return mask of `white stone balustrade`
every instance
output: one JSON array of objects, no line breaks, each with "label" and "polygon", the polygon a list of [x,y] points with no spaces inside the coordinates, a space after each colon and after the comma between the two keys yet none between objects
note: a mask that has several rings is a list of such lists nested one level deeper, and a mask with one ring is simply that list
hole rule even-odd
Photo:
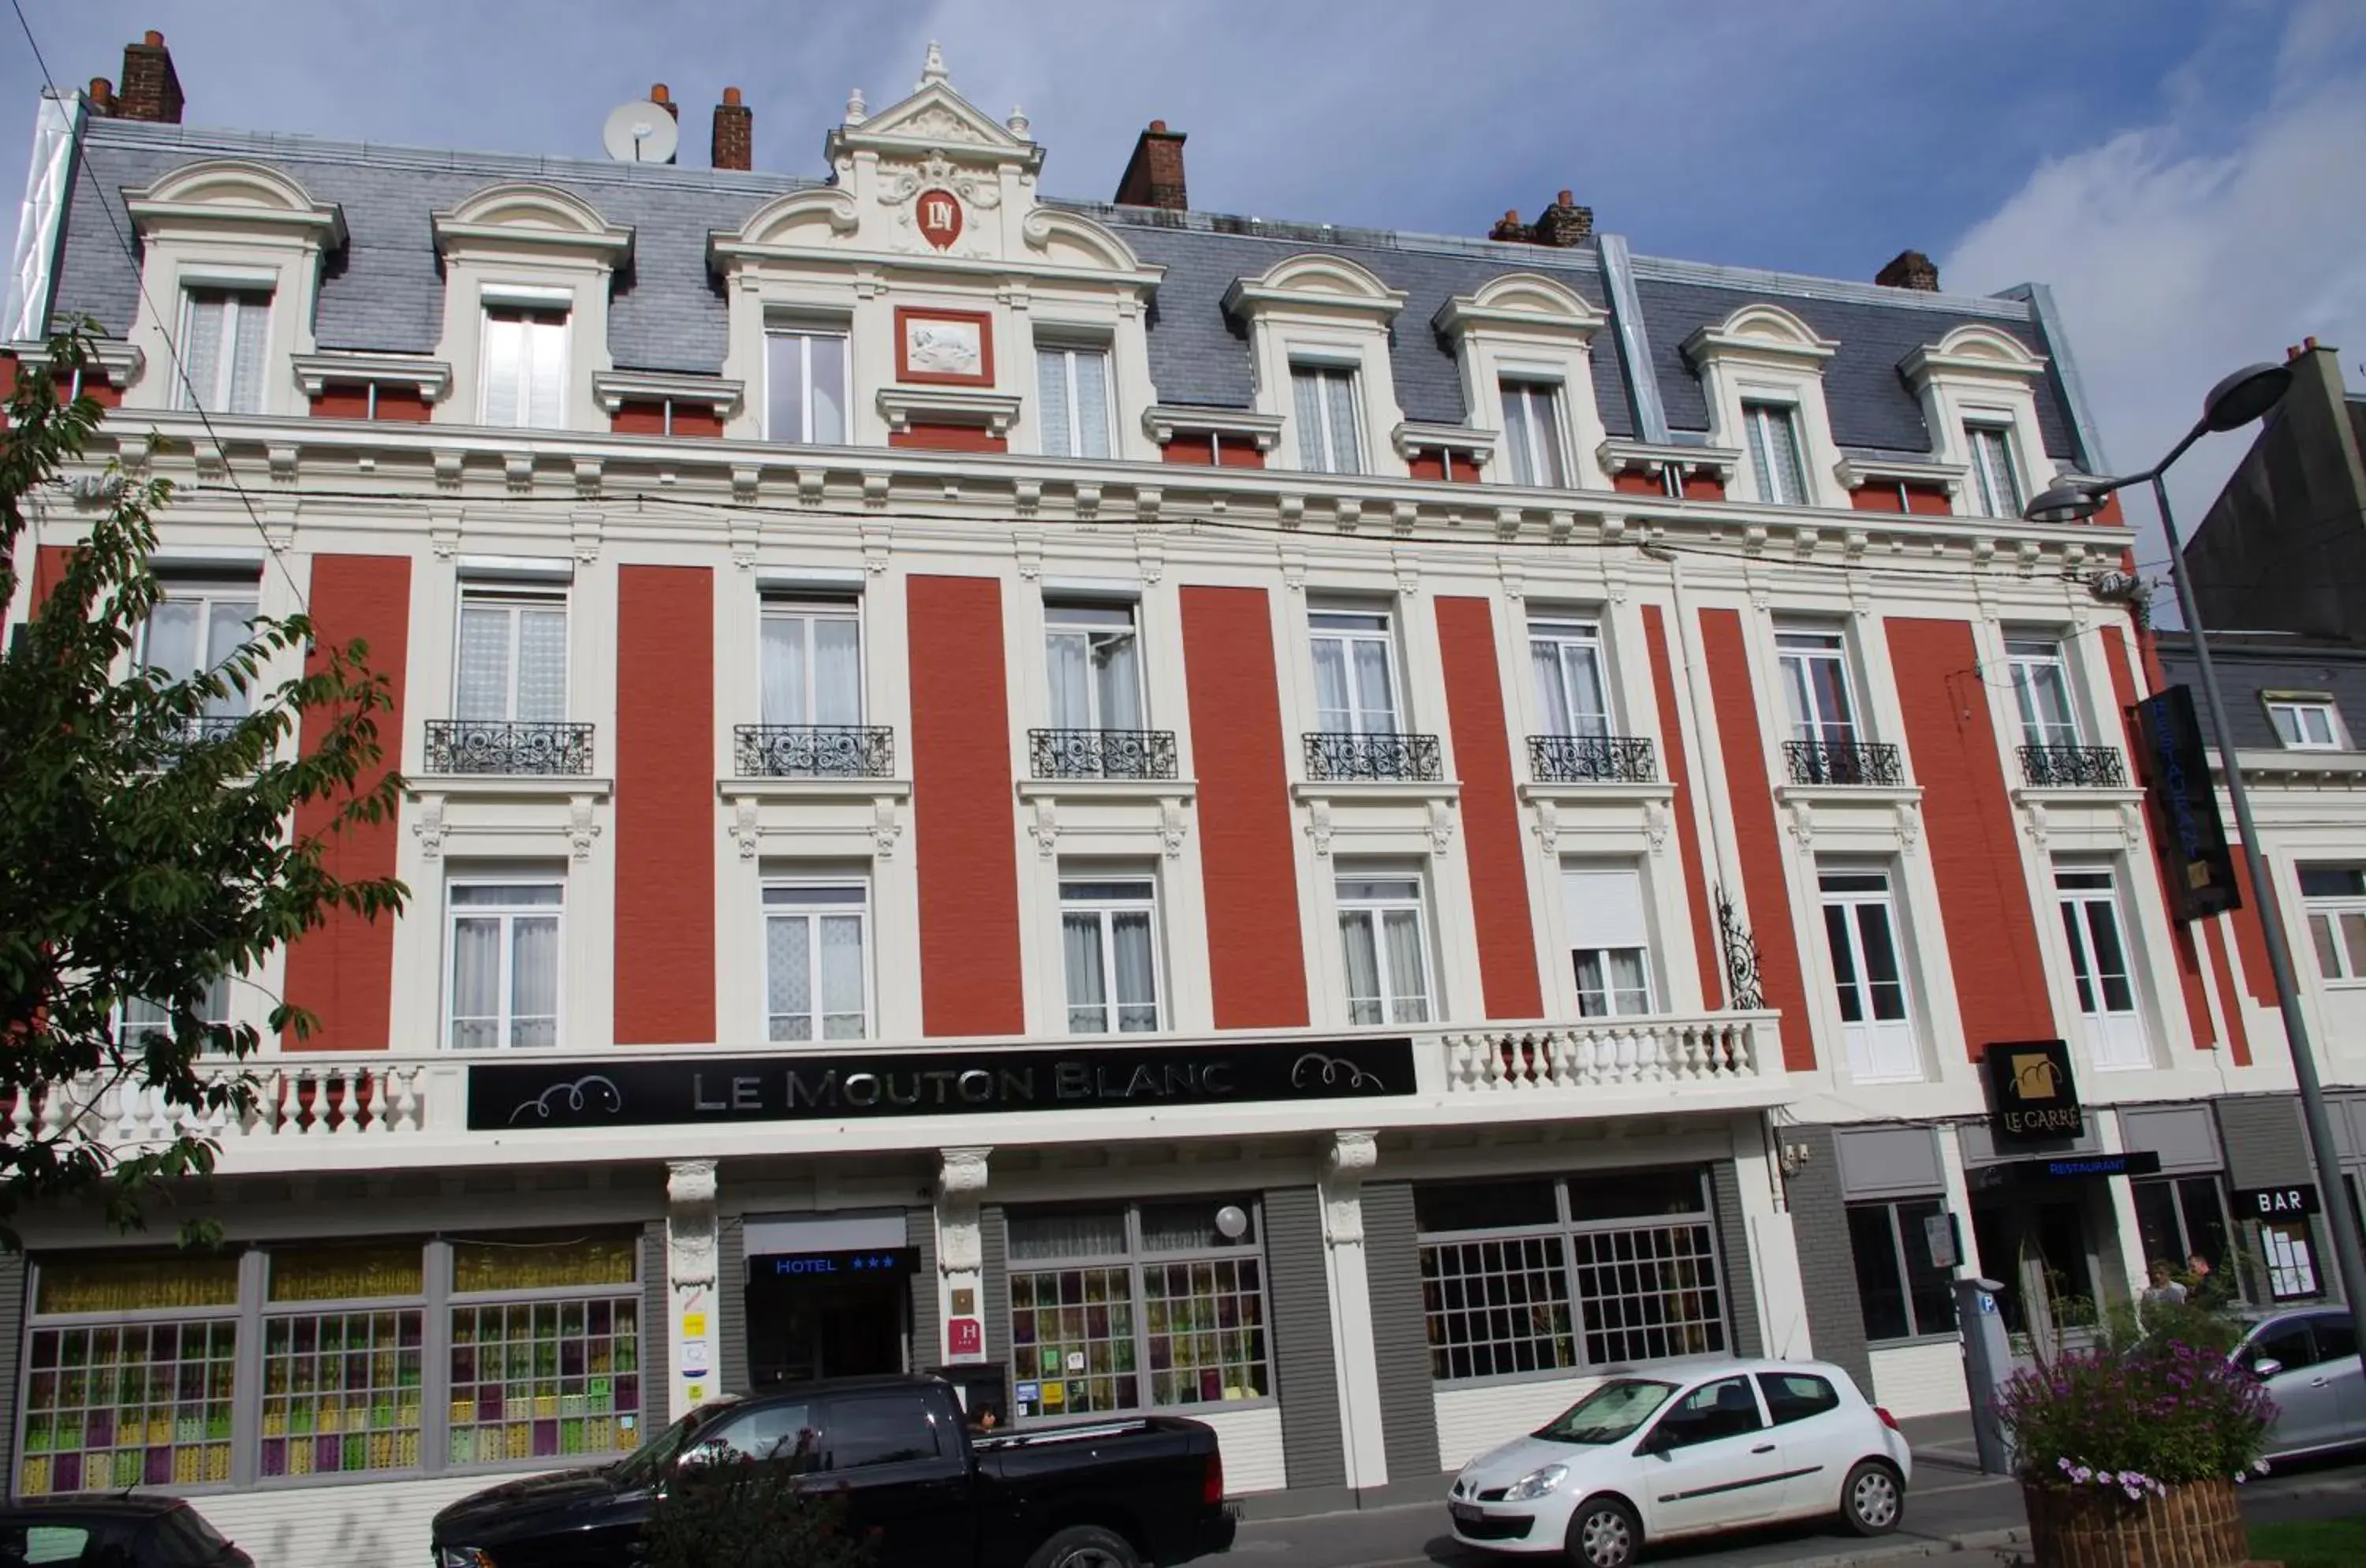
[{"label": "white stone balustrade", "polygon": [[1575,1025],[1512,1025],[1443,1033],[1448,1093],[1579,1090],[1659,1086],[1678,1089],[1690,1084],[1734,1083],[1769,1077],[1765,1053],[1774,1037],[1772,1013],[1725,1013],[1690,1017],[1653,1016],[1606,1019]]}]

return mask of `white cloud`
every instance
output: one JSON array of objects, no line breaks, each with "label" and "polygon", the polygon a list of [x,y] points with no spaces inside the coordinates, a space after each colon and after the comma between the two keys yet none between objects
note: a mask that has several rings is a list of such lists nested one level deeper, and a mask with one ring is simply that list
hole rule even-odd
[{"label": "white cloud", "polygon": [[[1990,291],[2027,278],[2050,283],[2110,461],[2124,469],[2157,460],[2192,424],[2203,392],[2228,369],[2276,358],[2309,334],[2339,347],[2353,389],[2366,386],[2366,28],[2351,6],[2327,2],[2292,12],[2264,100],[2248,117],[2225,119],[2225,82],[2210,83],[2207,59],[2180,69],[2165,86],[2169,109],[2159,122],[2124,130],[2083,151],[2045,162],[1998,210],[1969,231],[1943,262],[1949,287]],[[2172,497],[2186,529],[2197,524],[2248,443],[2240,434],[2205,441],[2172,472]],[[2160,562],[2166,552],[2150,526],[2140,557]]]}]

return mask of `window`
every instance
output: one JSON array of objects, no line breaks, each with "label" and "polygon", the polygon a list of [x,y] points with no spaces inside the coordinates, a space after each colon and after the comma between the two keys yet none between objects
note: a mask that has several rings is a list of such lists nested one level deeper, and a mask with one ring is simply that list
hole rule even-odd
[{"label": "window", "polygon": [[867,886],[859,883],[821,884],[783,882],[768,884],[762,890],[766,952],[767,1039],[779,1042],[866,1038],[869,1034],[871,976],[867,961]]},{"label": "window", "polygon": [[1109,355],[1105,350],[1087,347],[1038,346],[1039,414],[1042,429],[1042,451],[1046,456],[1104,458],[1111,456]]},{"label": "window", "polygon": [[1801,457],[1797,410],[1789,404],[1745,401],[1742,406],[1744,431],[1760,500],[1770,504],[1805,505],[1809,498]]},{"label": "window", "polygon": [[[186,682],[218,669],[247,641],[258,606],[258,586],[254,581],[217,583],[168,581],[140,631],[138,656],[139,666],[172,682]],[[249,694],[231,689],[206,702],[205,714],[208,719],[235,719],[249,712]]]},{"label": "window", "polygon": [[2293,750],[2341,750],[2343,745],[2337,710],[2331,699],[2293,695],[2266,698],[2268,713],[2283,747]]},{"label": "window", "polygon": [[1155,1032],[1161,1025],[1155,888],[1150,878],[1065,878],[1061,884],[1063,948],[1065,970],[1068,1030],[1073,1033]]},{"label": "window", "polygon": [[1261,1220],[1255,1201],[1212,1198],[1081,1211],[1009,1211],[1008,1221],[1008,1288],[1016,1417],[1022,1419],[1211,1404],[1270,1397],[1274,1390],[1264,1297]]},{"label": "window", "polygon": [[2050,638],[2008,638],[2006,650],[2016,705],[2025,744],[2033,746],[2078,746],[2082,740],[2070,694],[2070,683],[2059,643]]},{"label": "window", "polygon": [[1736,1375],[1707,1383],[1682,1397],[1661,1420],[1656,1430],[1669,1448],[1681,1448],[1741,1436],[1760,1430],[1764,1424],[1748,1378]]},{"label": "window", "polygon": [[1950,1271],[1932,1265],[1925,1224],[1944,1218],[1944,1202],[1936,1197],[1849,1205],[1847,1215],[1861,1312],[1866,1338],[1874,1343],[1954,1333],[1955,1326]]},{"label": "window", "polygon": [[472,722],[555,723],[566,720],[568,708],[568,607],[564,593],[465,588],[461,598],[456,667],[456,718]]},{"label": "window", "polygon": [[1092,731],[1132,731],[1144,727],[1139,646],[1133,604],[1127,603],[1093,601],[1046,603],[1046,656],[1053,728]]},{"label": "window", "polygon": [[2230,1267],[2229,1229],[2221,1184],[2216,1175],[2132,1181],[2131,1187],[2145,1263],[2166,1262],[2174,1273],[2183,1276],[2189,1258],[2199,1255],[2210,1263],[2214,1275]]},{"label": "window", "polygon": [[2271,1298],[2276,1301],[2311,1298],[2321,1294],[2313,1257],[2313,1238],[2309,1223],[2304,1218],[2263,1222],[2259,1228],[2259,1241]]},{"label": "window", "polygon": [[811,1423],[811,1412],[806,1404],[767,1405],[727,1420],[713,1436],[702,1439],[697,1449],[745,1461],[760,1462],[785,1461],[799,1470],[817,1468],[821,1435]]},{"label": "window", "polygon": [[267,290],[207,288],[186,290],[180,340],[185,377],[176,399],[178,405],[218,413],[250,414],[263,412],[271,293]]},{"label": "window", "polygon": [[2083,1017],[2090,1055],[2098,1070],[2146,1067],[2152,1063],[2132,975],[2113,874],[2108,867],[2081,868],[2064,866],[2056,870],[2057,897],[2079,1010]]},{"label": "window", "polygon": [[838,727],[861,725],[863,716],[860,610],[857,601],[803,601],[768,598],[763,604],[760,625],[762,716],[764,724],[793,727]]},{"label": "window", "polygon": [[1845,635],[1840,631],[1813,629],[1777,630],[1776,643],[1794,740],[1827,746],[1848,748],[1857,740]]},{"label": "window", "polygon": [[[449,1461],[452,1468],[618,1454],[639,1446],[643,1404],[637,1324],[642,1303],[637,1235],[622,1234],[539,1240],[455,1239],[451,1247]],[[652,1392],[662,1409],[663,1369]]]},{"label": "window", "polygon": [[1360,1024],[1403,1024],[1426,1022],[1432,1016],[1427,969],[1427,947],[1421,884],[1417,877],[1342,876],[1336,886],[1351,1023]]},{"label": "window", "polygon": [[483,423],[499,428],[555,429],[566,427],[568,311],[562,306],[487,305],[483,325]]},{"label": "window", "polygon": [[1814,1374],[1761,1372],[1755,1377],[1774,1426],[1780,1426],[1802,1420],[1839,1408],[1840,1399],[1831,1382]]},{"label": "window", "polygon": [[422,1249],[416,1243],[272,1253],[263,1334],[260,1475],[268,1478],[416,1469],[419,1465],[424,1367]]},{"label": "window", "polygon": [[1639,874],[1634,867],[1567,865],[1562,869],[1562,886],[1581,1016],[1593,1017],[1646,1014],[1652,1010],[1651,970],[1648,928]]},{"label": "window", "polygon": [[[169,1040],[175,1033],[171,1010],[163,1003],[142,998],[127,998],[122,1004],[119,1018],[119,1040],[133,1050],[143,1048],[152,1035]],[[197,1024],[228,1027],[231,1020],[230,976],[216,976],[193,1015]],[[209,1054],[217,1052],[216,1043],[208,1038],[202,1048]]]},{"label": "window", "polygon": [[1355,371],[1346,368],[1300,365],[1291,369],[1297,434],[1303,468],[1310,471],[1353,474],[1363,472],[1358,437]]},{"label": "window", "polygon": [[1545,733],[1555,736],[1606,738],[1611,728],[1605,692],[1603,647],[1598,624],[1588,620],[1555,617],[1532,619],[1529,624],[1530,653]]},{"label": "window", "polygon": [[1860,1082],[1918,1079],[1923,1075],[1895,935],[1896,923],[1888,879],[1884,872],[1824,872],[1819,876],[1828,944],[1852,1076]]},{"label": "window", "polygon": [[1500,384],[1505,421],[1504,437],[1510,458],[1513,481],[1519,485],[1560,488],[1568,483],[1560,425],[1558,386],[1550,382],[1505,378]]},{"label": "window", "polygon": [[1982,516],[2009,519],[2019,518],[2022,505],[2022,492],[2011,453],[2011,431],[2010,425],[1972,424],[1966,427],[1975,499]]},{"label": "window", "polygon": [[1316,610],[1309,617],[1318,705],[1317,725],[1323,732],[1361,735],[1393,735],[1399,728],[1397,696],[1394,686],[1391,617],[1386,611],[1358,612]]},{"label": "window", "polygon": [[830,1401],[825,1424],[819,1469],[835,1472],[933,1460],[943,1456],[946,1445],[932,1403],[922,1390],[906,1389],[838,1397]]},{"label": "window", "polygon": [[453,881],[448,887],[450,971],[448,997],[449,1043],[454,1048],[550,1047],[558,1043],[563,882],[522,879]]},{"label": "window", "polygon": [[2366,867],[2303,864],[2298,873],[2313,944],[2322,976],[2327,982],[2366,983]]},{"label": "window", "polygon": [[1542,1179],[1415,1186],[1414,1201],[1432,1376],[1440,1382],[1560,1371],[1572,1369],[1721,1353],[1728,1348],[1716,1243],[1704,1170],[1688,1168]]},{"label": "window", "polygon": [[847,338],[843,333],[772,330],[766,334],[766,439],[777,443],[810,445],[842,445],[846,438],[846,411],[849,402]]}]

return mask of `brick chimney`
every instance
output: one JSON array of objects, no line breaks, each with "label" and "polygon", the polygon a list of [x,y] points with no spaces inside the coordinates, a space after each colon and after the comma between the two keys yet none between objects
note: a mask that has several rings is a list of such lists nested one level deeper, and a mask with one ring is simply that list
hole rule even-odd
[{"label": "brick chimney", "polygon": [[1513,243],[1527,243],[1530,236],[1529,227],[1521,220],[1517,209],[1506,209],[1502,218],[1493,225],[1487,237],[1492,241]]},{"label": "brick chimney", "polygon": [[183,92],[162,32],[150,29],[141,41],[126,45],[120,76],[121,89],[115,101],[115,117],[130,119],[177,124],[182,120],[185,103]]},{"label": "brick chimney", "polygon": [[678,124],[680,117],[680,107],[670,97],[669,86],[664,83],[653,84],[649,91],[649,100],[663,107]]},{"label": "brick chimney", "polygon": [[1181,211],[1189,209],[1183,153],[1186,133],[1170,131],[1163,119],[1154,119],[1141,135],[1113,199],[1117,204],[1149,207]]},{"label": "brick chimney", "polygon": [[752,167],[752,110],[743,104],[741,88],[726,86],[721,103],[714,109],[710,164],[719,170],[749,171]]},{"label": "brick chimney", "polygon": [[1876,275],[1874,281],[1879,286],[1930,292],[1939,291],[1939,271],[1928,256],[1919,251],[1906,250],[1887,263]]},{"label": "brick chimney", "polygon": [[1591,208],[1575,206],[1572,191],[1565,188],[1557,194],[1556,200],[1542,211],[1529,232],[1533,243],[1558,248],[1572,248],[1583,244],[1592,238],[1594,231],[1594,214]]},{"label": "brick chimney", "polygon": [[93,113],[102,117],[112,117],[116,112],[116,105],[112,83],[107,78],[98,77],[90,80],[87,96]]}]

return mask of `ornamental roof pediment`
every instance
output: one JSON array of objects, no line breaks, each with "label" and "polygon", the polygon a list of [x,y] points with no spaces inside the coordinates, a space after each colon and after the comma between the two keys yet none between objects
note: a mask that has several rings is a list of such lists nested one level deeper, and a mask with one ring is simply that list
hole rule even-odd
[{"label": "ornamental roof pediment", "polygon": [[1017,108],[1007,122],[998,122],[952,88],[939,45],[930,42],[921,78],[909,96],[873,115],[859,87],[851,95],[843,122],[828,133],[825,152],[843,180],[852,153],[870,152],[892,158],[910,158],[917,153],[932,152],[944,163],[975,172],[1015,162],[1031,175],[1040,169],[1043,150],[1027,135],[1028,120]]}]

